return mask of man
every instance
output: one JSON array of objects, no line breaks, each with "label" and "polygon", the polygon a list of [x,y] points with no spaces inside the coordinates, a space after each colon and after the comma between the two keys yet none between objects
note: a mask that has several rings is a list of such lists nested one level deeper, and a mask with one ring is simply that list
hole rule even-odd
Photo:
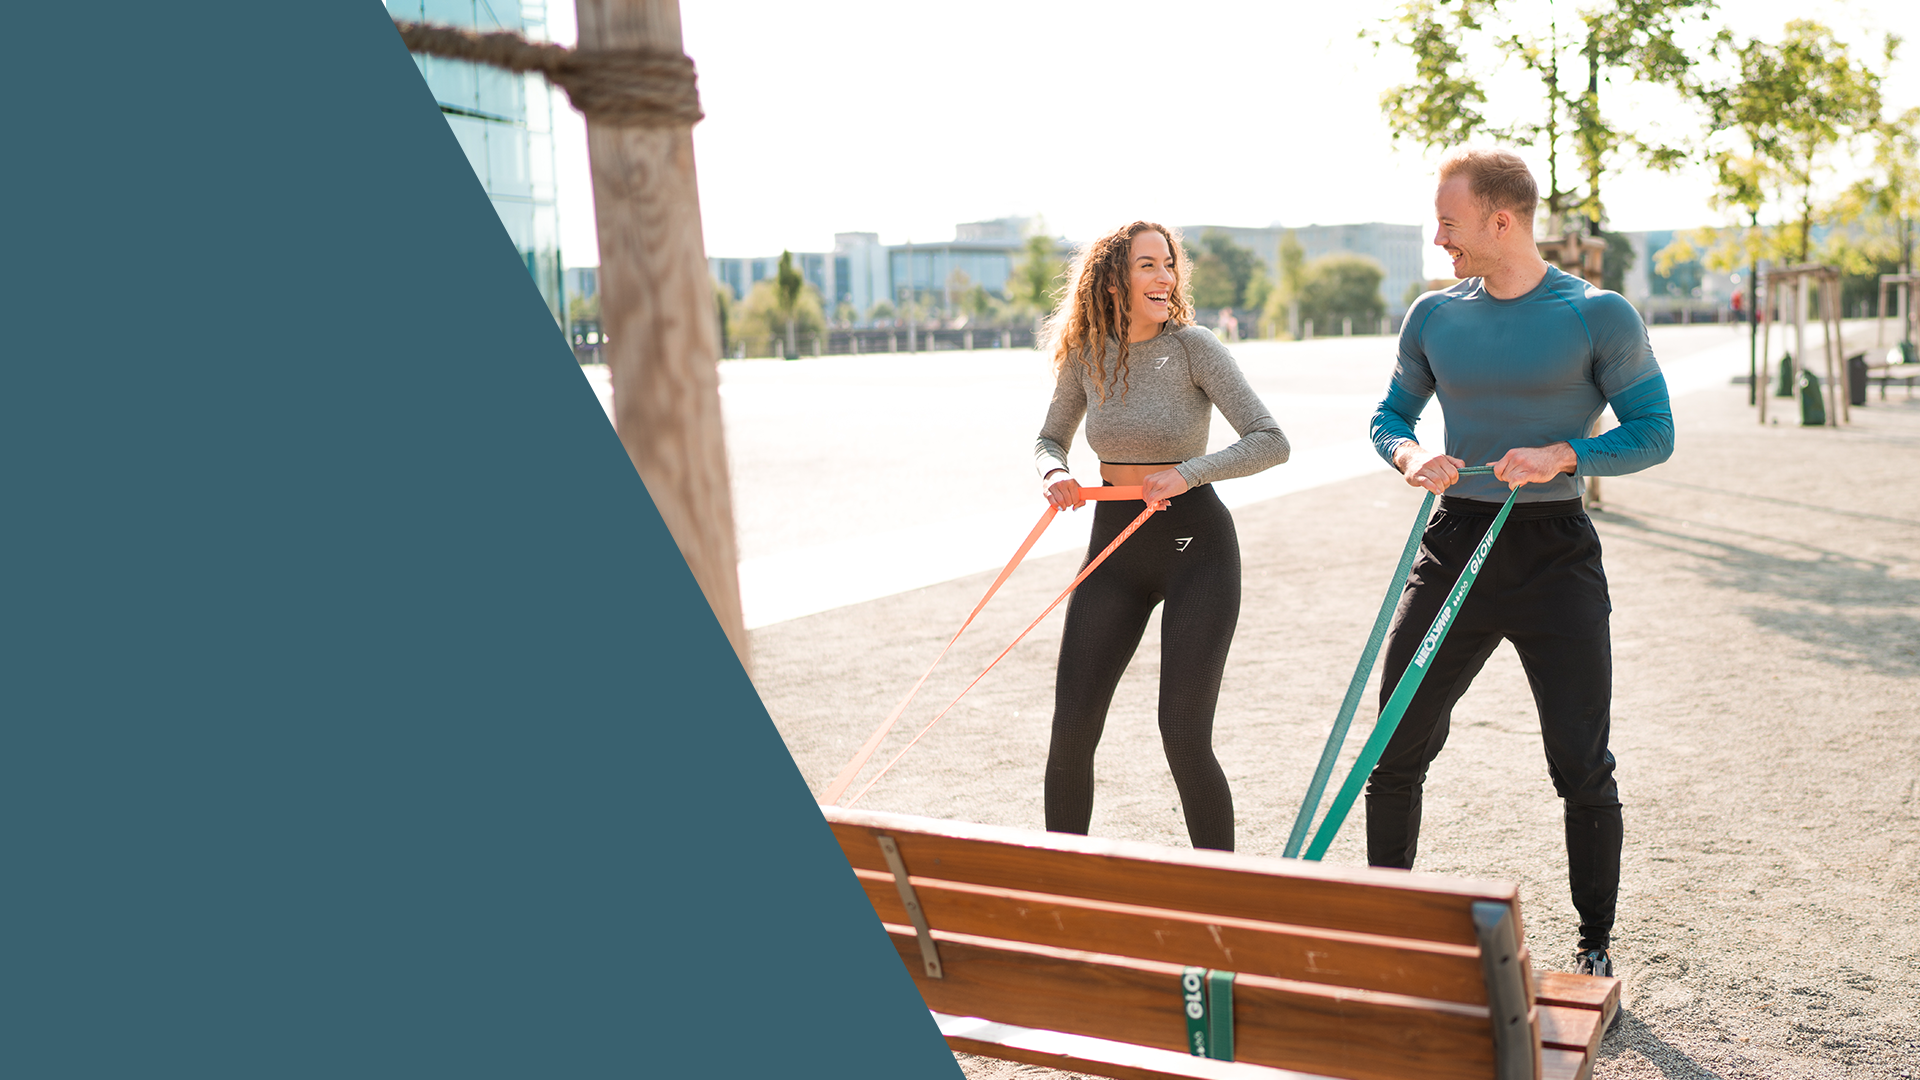
[{"label": "man", "polygon": [[[1417,851],[1423,781],[1447,734],[1452,708],[1502,639],[1514,643],[1537,704],[1550,777],[1564,802],[1571,892],[1581,923],[1575,965],[1581,973],[1612,975],[1610,954],[1623,832],[1609,740],[1611,679],[1608,595],[1598,538],[1581,505],[1582,477],[1630,473],[1659,463],[1672,454],[1673,429],[1667,391],[1637,311],[1624,299],[1544,263],[1532,237],[1538,188],[1522,160],[1504,151],[1469,150],[1452,153],[1440,164],[1434,243],[1448,252],[1459,284],[1419,298],[1405,317],[1393,379],[1371,425],[1376,448],[1415,486],[1445,495],[1426,532],[1387,640],[1382,706],[1510,489],[1520,489],[1513,510],[1463,607],[1369,780],[1367,798],[1368,853],[1372,865],[1411,868]],[[1428,398],[1438,395],[1445,419],[1445,452],[1420,445],[1413,429]],[[1584,437],[1609,403],[1620,425],[1597,437]],[[1459,477],[1469,463],[1494,465],[1494,476]]]}]

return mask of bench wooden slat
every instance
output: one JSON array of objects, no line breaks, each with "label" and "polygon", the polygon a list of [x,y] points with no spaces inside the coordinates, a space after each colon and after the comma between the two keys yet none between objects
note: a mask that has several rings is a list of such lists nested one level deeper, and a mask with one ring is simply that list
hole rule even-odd
[{"label": "bench wooden slat", "polygon": [[1622,982],[1616,978],[1597,977],[1535,970],[1535,998],[1539,1003],[1600,1010],[1609,1021],[1619,1005]]},{"label": "bench wooden slat", "polygon": [[872,833],[879,830],[895,838],[910,874],[982,885],[1210,913],[1249,919],[1472,946],[1476,944],[1470,905],[1483,899],[1516,907],[1517,888],[1506,883],[1202,851],[1187,851],[1148,845],[825,807],[824,811],[852,867],[884,872],[888,869]]},{"label": "bench wooden slat", "polygon": [[1540,1027],[1540,1036],[1543,1047],[1555,1047],[1579,1051],[1590,1056],[1597,1048],[1603,1033],[1600,1011],[1591,1009],[1540,1004],[1537,1008]]},{"label": "bench wooden slat", "polygon": [[[973,939],[935,932],[945,973],[942,979],[924,978],[912,928],[890,925],[887,930],[932,1010],[1133,1043],[1176,1052],[1185,1050],[1186,1028],[1179,1006],[1180,965]],[[1493,1073],[1493,1050],[1485,1008],[1408,999],[1248,975],[1236,979],[1234,1041],[1237,1060],[1284,1069],[1331,1074],[1358,1080],[1403,1080],[1411,1075],[1436,1080],[1484,1080]]]},{"label": "bench wooden slat", "polygon": [[1572,1050],[1542,1047],[1542,1080],[1591,1080],[1592,1057]]},{"label": "bench wooden slat", "polygon": [[[1142,958],[1485,1006],[1486,988],[1477,948],[1333,931],[940,881],[914,875],[910,876],[926,919],[936,929],[1073,949],[1115,953]],[[890,873],[857,871],[868,897],[884,923],[910,923]]]},{"label": "bench wooden slat", "polygon": [[1336,1080],[1325,1076],[1238,1062],[1215,1061],[1177,1052],[1113,1041],[1031,1029],[972,1018],[933,1014],[951,1049],[1077,1073],[1111,1077],[1117,1080]]}]

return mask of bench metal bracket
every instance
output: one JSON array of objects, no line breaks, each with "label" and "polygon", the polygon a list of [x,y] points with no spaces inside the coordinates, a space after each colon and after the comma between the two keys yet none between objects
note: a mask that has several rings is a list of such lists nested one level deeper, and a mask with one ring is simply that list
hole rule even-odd
[{"label": "bench metal bracket", "polygon": [[1512,908],[1506,904],[1478,900],[1472,906],[1472,917],[1479,945],[1488,1001],[1498,1080],[1533,1080],[1540,1076],[1540,1044],[1520,955]]},{"label": "bench metal bracket", "polygon": [[908,872],[895,840],[890,836],[876,833],[875,836],[884,857],[893,875],[900,898],[914,927],[927,978],[943,979],[942,964],[927,919],[909,879]]}]

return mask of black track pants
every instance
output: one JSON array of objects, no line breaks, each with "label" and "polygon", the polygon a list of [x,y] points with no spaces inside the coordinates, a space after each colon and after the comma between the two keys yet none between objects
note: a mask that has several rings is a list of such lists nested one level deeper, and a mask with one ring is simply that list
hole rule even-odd
[{"label": "black track pants", "polygon": [[[1597,535],[1577,500],[1515,505],[1468,599],[1369,779],[1366,796],[1369,863],[1411,869],[1417,852],[1423,781],[1448,736],[1452,709],[1502,639],[1512,642],[1526,672],[1537,707],[1550,778],[1564,803],[1571,897],[1580,916],[1580,948],[1607,948],[1615,915],[1623,828],[1609,739],[1611,680],[1609,602]],[[1429,525],[1387,640],[1380,702],[1383,707],[1499,505],[1448,498]]]},{"label": "black track pants", "polygon": [[[1164,601],[1158,719],[1164,748],[1183,806],[1193,847],[1233,850],[1234,820],[1230,790],[1210,741],[1223,670],[1237,621],[1241,591],[1241,563],[1232,517],[1208,484],[1172,499],[1170,508],[1154,515],[1082,584],[1068,603],[1056,682],[1056,701],[1045,786],[1046,828],[1051,831],[1086,834],[1093,809],[1093,760],[1114,691],[1140,640],[1153,607]],[[1099,553],[1144,509],[1140,502],[1097,502],[1088,560]]]}]

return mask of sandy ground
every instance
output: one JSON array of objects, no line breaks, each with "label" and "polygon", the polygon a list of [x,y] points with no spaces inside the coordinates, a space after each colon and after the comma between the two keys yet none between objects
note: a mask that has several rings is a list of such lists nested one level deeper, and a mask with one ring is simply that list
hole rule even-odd
[{"label": "sandy ground", "polygon": [[[1754,424],[1743,387],[1722,385],[1676,399],[1679,448],[1670,463],[1640,475],[1604,481],[1605,509],[1597,514],[1614,600],[1614,743],[1629,828],[1614,954],[1625,981],[1625,1011],[1601,1049],[1596,1078],[1912,1077],[1920,1074],[1920,400],[1874,401],[1840,431]],[[1240,851],[1278,854],[1420,496],[1386,471],[1237,509],[1245,567],[1245,602],[1220,706],[1215,745],[1235,791]],[[1518,881],[1537,964],[1567,969],[1574,943],[1558,805],[1546,776],[1531,698],[1511,648],[1503,646],[1457,709],[1452,737],[1429,779],[1420,869]],[[978,575],[754,630],[757,686],[805,776],[818,792],[930,661],[992,576]],[[860,802],[864,807],[1039,829],[1041,783],[1061,614],[1056,612]],[[1099,758],[1094,834],[1185,846],[1184,822],[1154,732],[1157,619],[1119,691]],[[925,718],[952,697],[1073,575],[1077,554],[1030,561],[955,648],[910,714]],[[1064,1074],[963,1056],[971,1080]],[[1327,859],[1363,863],[1363,830],[1350,822]],[[1365,735],[1357,723],[1348,759]]]}]

